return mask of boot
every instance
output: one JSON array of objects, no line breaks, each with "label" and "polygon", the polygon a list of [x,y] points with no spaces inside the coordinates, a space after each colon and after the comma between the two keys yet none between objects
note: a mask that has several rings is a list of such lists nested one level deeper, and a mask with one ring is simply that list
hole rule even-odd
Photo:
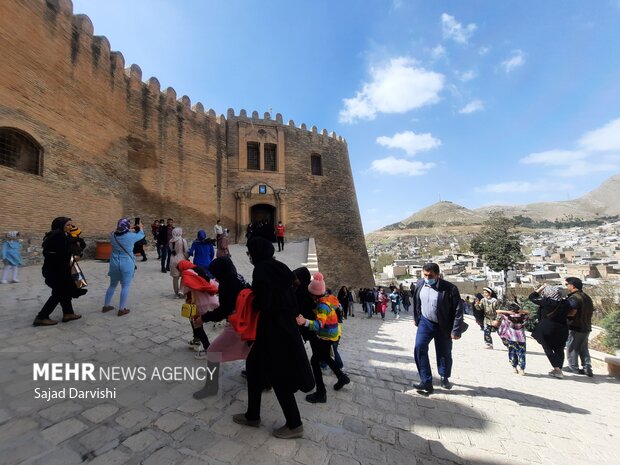
[{"label": "boot", "polygon": [[[219,380],[220,362],[214,362],[207,360],[207,368],[208,370],[206,374],[207,378],[205,381],[205,384],[202,389],[193,393],[192,397],[198,400],[217,395],[219,390]],[[214,373],[211,378],[210,373]]]}]

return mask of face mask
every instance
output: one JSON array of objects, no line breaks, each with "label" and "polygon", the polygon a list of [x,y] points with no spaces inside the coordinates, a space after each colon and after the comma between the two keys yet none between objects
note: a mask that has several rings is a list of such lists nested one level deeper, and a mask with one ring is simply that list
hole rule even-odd
[{"label": "face mask", "polygon": [[430,279],[426,278],[424,280],[425,284],[432,286],[433,285],[438,281],[434,278]]}]

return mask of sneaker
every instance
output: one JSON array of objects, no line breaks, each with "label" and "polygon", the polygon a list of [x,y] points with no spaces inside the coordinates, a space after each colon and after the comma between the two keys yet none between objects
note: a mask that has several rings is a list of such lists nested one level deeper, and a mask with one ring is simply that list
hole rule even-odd
[{"label": "sneaker", "polygon": [[6,280],[1,280],[0,283],[3,284],[8,284],[8,281]]},{"label": "sneaker", "polygon": [[431,383],[427,384],[419,383],[420,384],[416,384],[413,386],[416,391],[420,393],[431,394],[433,393],[434,389]]},{"label": "sneaker", "polygon": [[585,368],[585,372],[588,377],[593,377],[593,372],[591,367],[590,366],[586,366]]},{"label": "sneaker", "polygon": [[398,314],[394,317],[397,319],[399,319],[399,314]]},{"label": "sneaker", "polygon": [[188,343],[190,350],[193,350],[193,346],[200,345],[200,340],[198,339],[192,339],[188,341]]},{"label": "sneaker", "polygon": [[351,382],[349,377],[345,374],[334,384],[333,388],[337,391],[341,389],[343,387]]},{"label": "sneaker", "polygon": [[259,426],[261,422],[260,418],[256,420],[248,420],[245,413],[242,413],[238,414],[234,414],[232,418],[233,418],[233,422],[246,426],[254,427],[258,427]]},{"label": "sneaker", "polygon": [[558,368],[554,368],[553,370],[548,373],[551,376],[560,379],[562,379],[564,375],[563,374],[562,370]]},{"label": "sneaker", "polygon": [[453,385],[449,380],[449,379],[445,377],[441,377],[441,381],[440,384],[442,388],[449,390],[453,387]]},{"label": "sneaker", "polygon": [[303,436],[303,424],[295,428],[288,428],[285,424],[283,427],[275,429],[272,434],[276,437],[282,439],[290,439],[299,438]]},{"label": "sneaker", "polygon": [[122,316],[127,315],[130,311],[129,309],[125,308],[123,309],[119,309],[117,313],[117,316]]},{"label": "sneaker", "polygon": [[33,326],[48,326],[55,325],[59,322],[57,320],[53,320],[48,318],[46,319],[40,319],[36,318],[33,322]]},{"label": "sneaker", "polygon": [[[517,368],[517,373],[522,376],[525,376],[526,374],[524,369],[520,367]],[[561,374],[561,371],[560,372]]]},{"label": "sneaker", "polygon": [[10,282],[12,283],[18,283],[21,281],[17,279],[15,279]]},{"label": "sneaker", "polygon": [[493,350],[493,345],[489,344],[485,344],[485,349]]},{"label": "sneaker", "polygon": [[203,360],[207,358],[207,351],[202,349],[200,349],[194,354],[194,358],[198,360]]},{"label": "sneaker", "polygon": [[584,369],[581,368],[577,370],[577,373],[581,375],[585,375],[586,373]]},{"label": "sneaker", "polygon": [[104,313],[114,310],[114,306],[106,305],[104,305],[101,311]]},{"label": "sneaker", "polygon": [[63,323],[79,319],[83,316],[80,314],[73,313],[71,314],[67,314],[63,316],[62,321]]},{"label": "sneaker", "polygon": [[310,402],[311,403],[326,403],[326,393],[322,393],[314,392],[315,393],[308,394],[306,397],[306,401]]}]

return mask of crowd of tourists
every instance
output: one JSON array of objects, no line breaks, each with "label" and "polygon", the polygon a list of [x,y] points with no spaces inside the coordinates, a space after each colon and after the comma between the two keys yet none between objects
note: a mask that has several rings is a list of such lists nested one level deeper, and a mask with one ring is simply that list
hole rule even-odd
[{"label": "crowd of tourists", "polygon": [[[173,295],[184,300],[183,313],[189,320],[192,337],[189,342],[198,359],[205,359],[211,376],[193,397],[200,399],[218,394],[220,363],[245,359],[248,396],[247,411],[233,416],[234,422],[253,427],[260,426],[261,398],[265,390],[273,389],[286,420],[285,425],[275,430],[274,435],[280,438],[295,438],[303,435],[303,426],[294,393],[301,390],[309,403],[327,403],[327,391],[321,370],[328,367],[338,379],[332,389],[339,390],[351,382],[338,351],[344,320],[355,316],[355,305],[359,304],[366,318],[380,317],[385,320],[388,307],[396,320],[411,308],[416,330],[414,357],[420,380],[413,388],[425,395],[433,393],[432,372],[428,355],[430,342],[434,342],[441,388],[451,389],[452,345],[468,328],[463,315],[472,312],[482,332],[485,348],[493,350],[493,333],[497,334],[508,350],[509,363],[515,373],[525,375],[526,347],[525,325],[531,315],[516,300],[502,306],[493,289],[486,288],[472,300],[462,299],[457,286],[441,278],[439,266],[433,262],[424,265],[421,279],[408,289],[403,286],[361,288],[356,292],[343,285],[335,295],[328,289],[321,273],[311,274],[304,266],[293,271],[275,258],[274,241],[253,232],[247,242],[247,254],[254,267],[250,286],[238,272],[228,249],[228,231],[217,222],[211,239],[202,228],[190,246],[173,219],[153,221],[151,229],[162,271],[171,274]],[[592,299],[583,292],[583,282],[571,276],[565,280],[567,296],[556,286],[541,286],[527,298],[538,307],[536,328],[532,335],[542,346],[553,369],[548,373],[555,378],[563,378],[564,351],[566,347],[569,371],[593,377],[588,345],[593,309]],[[52,293],[33,321],[33,326],[50,326],[59,323],[49,316],[60,303],[64,322],[80,319],[81,315],[73,311],[72,300],[87,293],[87,283],[78,264],[86,246],[78,226],[67,216],[53,219],[50,230],[43,239],[43,276]],[[143,255],[146,242],[142,222],[120,218],[110,236],[109,282],[102,308],[103,314],[115,310],[112,302],[117,286],[121,287],[117,316],[127,316],[129,293],[136,268],[136,255]],[[2,246],[3,272],[2,283],[18,283],[18,268],[22,263],[18,231],[8,232]],[[211,343],[203,325],[225,320],[229,323]],[[273,230],[282,251],[284,228]],[[311,357],[306,356],[304,342],[309,342]]]}]

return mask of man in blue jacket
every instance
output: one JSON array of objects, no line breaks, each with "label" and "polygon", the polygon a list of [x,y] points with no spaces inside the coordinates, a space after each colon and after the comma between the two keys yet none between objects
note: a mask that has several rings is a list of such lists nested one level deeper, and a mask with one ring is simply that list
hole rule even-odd
[{"label": "man in blue jacket", "polygon": [[438,371],[441,378],[441,386],[446,389],[451,389],[452,385],[449,380],[452,366],[452,341],[460,339],[462,332],[466,329],[466,325],[463,321],[463,309],[459,292],[456,286],[440,278],[440,269],[436,263],[428,263],[423,266],[423,279],[417,282],[414,289],[413,302],[414,322],[417,328],[414,354],[416,366],[420,377],[420,383],[413,386],[417,391],[428,395],[433,392],[432,375],[428,353],[430,341],[434,339]]}]

